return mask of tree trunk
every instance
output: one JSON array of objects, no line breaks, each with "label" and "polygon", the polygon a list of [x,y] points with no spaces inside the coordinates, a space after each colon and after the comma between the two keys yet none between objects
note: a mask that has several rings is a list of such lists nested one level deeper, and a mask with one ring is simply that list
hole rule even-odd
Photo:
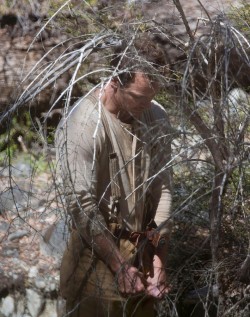
[{"label": "tree trunk", "polygon": [[212,266],[212,271],[214,275],[214,284],[217,285],[219,293],[218,299],[218,303],[217,316],[222,316],[224,311],[223,300],[224,298],[222,289],[222,285],[220,277],[220,270],[221,258],[219,252],[221,233],[221,227],[223,211],[223,196],[225,189],[226,184],[228,177],[227,173],[221,172],[216,169],[215,171],[213,187],[210,204],[210,226],[211,240]]}]

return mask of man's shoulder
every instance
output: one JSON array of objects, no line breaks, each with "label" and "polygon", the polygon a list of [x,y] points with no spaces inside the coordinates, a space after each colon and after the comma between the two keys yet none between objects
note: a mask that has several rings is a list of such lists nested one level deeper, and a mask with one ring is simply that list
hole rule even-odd
[{"label": "man's shoulder", "polygon": [[60,121],[57,128],[57,132],[65,129],[69,129],[69,130],[81,128],[83,131],[85,128],[90,129],[94,129],[98,121],[99,115],[98,105],[98,101],[92,95],[88,95],[78,99],[73,106],[69,107],[66,113]]},{"label": "man's shoulder", "polygon": [[154,117],[159,118],[167,117],[167,115],[166,111],[162,105],[155,100],[152,100],[151,109],[150,107],[152,114],[153,112]]},{"label": "man's shoulder", "polygon": [[144,114],[145,119],[148,124],[154,124],[155,122],[157,125],[159,120],[163,122],[168,122],[168,116],[166,111],[163,106],[156,101],[154,100],[152,100],[151,105],[151,107],[146,110]]},{"label": "man's shoulder", "polygon": [[91,118],[94,119],[97,115],[98,117],[98,100],[92,95],[87,95],[77,100],[77,101],[73,106],[69,108],[68,113],[68,118],[81,121],[82,120],[87,120]]},{"label": "man's shoulder", "polygon": [[154,100],[153,100],[151,104],[151,107],[145,111],[144,116],[144,121],[146,125],[152,127],[151,131],[155,131],[152,133],[156,133],[156,131],[165,131],[165,133],[167,133],[171,130],[171,126],[169,118],[167,112],[161,104]]}]

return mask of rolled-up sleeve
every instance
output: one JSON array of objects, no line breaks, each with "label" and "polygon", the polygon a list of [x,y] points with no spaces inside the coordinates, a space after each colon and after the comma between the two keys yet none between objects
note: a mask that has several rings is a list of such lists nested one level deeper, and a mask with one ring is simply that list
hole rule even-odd
[{"label": "rolled-up sleeve", "polygon": [[160,234],[166,234],[171,231],[172,223],[171,215],[173,182],[172,177],[171,147],[172,137],[172,130],[166,114],[164,110],[159,110],[157,114],[158,118],[157,117],[154,123],[154,141],[152,153],[152,175],[151,173],[152,182],[150,188],[150,194],[152,198],[152,207],[154,215],[154,220],[156,224],[159,228]]}]

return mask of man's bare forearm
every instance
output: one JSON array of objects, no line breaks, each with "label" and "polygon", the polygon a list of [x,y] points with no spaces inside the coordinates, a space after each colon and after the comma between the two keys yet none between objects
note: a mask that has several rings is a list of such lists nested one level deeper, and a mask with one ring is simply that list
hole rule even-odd
[{"label": "man's bare forearm", "polygon": [[114,274],[120,269],[122,265],[125,265],[125,261],[121,254],[110,233],[107,230],[103,232],[96,235],[87,236],[89,235],[83,233],[83,237],[85,240],[89,245],[94,250],[97,255],[110,269]]}]

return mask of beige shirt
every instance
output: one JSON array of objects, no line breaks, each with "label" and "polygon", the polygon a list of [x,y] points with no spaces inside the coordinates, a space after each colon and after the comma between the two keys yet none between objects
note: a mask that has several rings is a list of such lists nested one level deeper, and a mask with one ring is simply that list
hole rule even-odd
[{"label": "beige shirt", "polygon": [[[165,222],[162,231],[167,229],[170,216],[171,200],[171,165],[170,161],[171,145],[171,132],[166,113],[162,107],[155,102],[152,103],[151,109],[145,111],[139,120],[134,120],[132,124],[126,124],[115,118],[103,107],[103,114],[100,110],[101,105],[95,97],[89,95],[76,103],[66,118],[61,121],[56,134],[56,145],[61,175],[63,179],[63,190],[68,206],[67,208],[72,215],[78,229],[96,234],[106,228],[112,217],[116,217],[118,222],[132,231],[140,231],[145,229],[148,222],[152,219],[159,225]],[[110,131],[113,147],[118,156],[119,166],[117,177],[121,194],[120,205],[120,212],[114,216],[111,211],[111,182],[109,170],[109,140],[103,122],[102,115],[105,115]]]}]

